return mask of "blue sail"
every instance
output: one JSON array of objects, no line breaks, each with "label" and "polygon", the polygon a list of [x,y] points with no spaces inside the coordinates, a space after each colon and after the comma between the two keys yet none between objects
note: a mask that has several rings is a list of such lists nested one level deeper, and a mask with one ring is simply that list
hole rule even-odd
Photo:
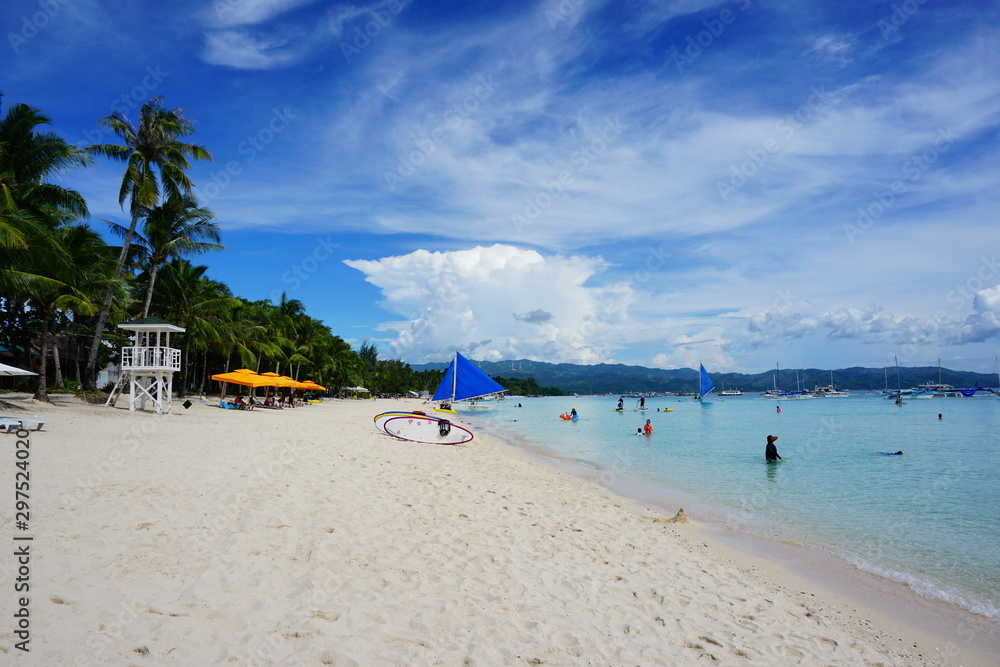
[{"label": "blue sail", "polygon": [[447,400],[454,401],[475,398],[491,394],[504,392],[507,390],[492,379],[457,351],[455,358],[446,371],[432,399],[434,401]]},{"label": "blue sail", "polygon": [[700,364],[700,397],[704,397],[714,388],[714,384],[709,375],[702,364]]},{"label": "blue sail", "polygon": [[431,400],[434,401],[451,400],[453,392],[453,381],[455,365],[456,365],[454,360],[446,370],[444,375]]}]

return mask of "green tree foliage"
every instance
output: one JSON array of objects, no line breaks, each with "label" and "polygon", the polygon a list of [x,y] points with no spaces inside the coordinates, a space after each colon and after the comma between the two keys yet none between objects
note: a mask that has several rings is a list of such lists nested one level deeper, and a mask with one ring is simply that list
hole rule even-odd
[{"label": "green tree foliage", "polygon": [[526,396],[556,396],[567,394],[563,390],[557,387],[547,387],[539,386],[533,377],[521,379],[515,378],[506,378],[497,376],[492,378],[502,386],[508,390],[508,394]]},{"label": "green tree foliage", "polygon": [[[123,206],[128,202],[131,221],[124,238],[115,272],[116,279],[121,275],[139,219],[160,202],[161,193],[167,198],[190,198],[193,185],[185,172],[190,168],[189,158],[212,160],[211,154],[202,146],[180,141],[194,133],[193,121],[184,117],[184,108],[168,109],[163,106],[162,98],[153,98],[139,109],[139,125],[135,125],[125,115],[118,111],[101,119],[98,124],[111,131],[122,140],[122,144],[101,144],[89,146],[86,152],[126,164],[119,193],[119,204]],[[109,290],[95,329],[88,369],[87,378],[93,377],[97,349],[100,343],[110,310],[113,296]]]}]

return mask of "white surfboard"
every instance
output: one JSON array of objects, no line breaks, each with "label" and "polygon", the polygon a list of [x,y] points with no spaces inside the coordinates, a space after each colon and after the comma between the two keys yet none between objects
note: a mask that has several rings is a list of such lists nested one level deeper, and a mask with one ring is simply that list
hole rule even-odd
[{"label": "white surfboard", "polygon": [[[373,418],[377,429],[384,432],[384,424],[389,418],[401,416],[415,416],[413,417],[427,416],[426,413],[421,413],[410,411],[388,411],[377,415]],[[434,419],[438,417],[430,417]]]},{"label": "white surfboard", "polygon": [[467,429],[454,423],[448,422],[447,427],[447,433],[442,433],[442,420],[435,417],[414,415],[387,415],[387,419],[382,422],[382,428],[388,434],[401,439],[414,442],[448,445],[463,444],[471,441],[474,437],[473,433]]}]

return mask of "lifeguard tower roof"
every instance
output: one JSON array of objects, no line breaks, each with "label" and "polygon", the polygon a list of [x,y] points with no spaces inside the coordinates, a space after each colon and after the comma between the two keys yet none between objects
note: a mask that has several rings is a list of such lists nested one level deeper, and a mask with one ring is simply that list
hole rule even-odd
[{"label": "lifeguard tower roof", "polygon": [[185,328],[179,326],[154,317],[143,317],[118,324],[118,328],[137,331],[154,331],[184,332]]}]

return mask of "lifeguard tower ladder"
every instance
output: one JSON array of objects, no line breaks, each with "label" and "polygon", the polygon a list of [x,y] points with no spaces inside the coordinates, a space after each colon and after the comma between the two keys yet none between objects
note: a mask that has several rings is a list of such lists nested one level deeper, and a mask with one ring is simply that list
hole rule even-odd
[{"label": "lifeguard tower ladder", "polygon": [[118,328],[134,332],[132,346],[122,348],[121,376],[108,398],[105,406],[113,406],[128,384],[129,411],[135,411],[138,402],[138,409],[145,411],[147,400],[151,401],[157,414],[169,413],[172,405],[172,385],[173,373],[180,370],[181,350],[169,347],[170,334],[185,332],[184,328],[153,317],[146,317],[118,324]]}]

